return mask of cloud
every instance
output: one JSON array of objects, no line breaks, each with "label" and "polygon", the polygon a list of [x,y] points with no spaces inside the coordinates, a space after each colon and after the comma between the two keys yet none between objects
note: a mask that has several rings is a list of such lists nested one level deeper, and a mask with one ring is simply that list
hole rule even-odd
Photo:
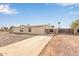
[{"label": "cloud", "polygon": [[76,16],[79,15],[79,10],[78,12],[79,7],[79,3],[46,3],[46,5],[53,5],[54,4],[61,7],[65,8],[66,6],[68,13],[68,14]]},{"label": "cloud", "polygon": [[57,3],[55,4],[63,7],[70,7],[68,8],[72,9],[76,7],[79,7],[79,3]]},{"label": "cloud", "polygon": [[74,15],[79,15],[79,11],[70,11],[69,14]]},{"label": "cloud", "polygon": [[[57,3],[55,4],[63,7],[67,7],[67,8],[69,12],[68,13],[72,15],[79,15],[79,12],[77,8],[79,8],[79,3]],[[76,9],[77,9],[77,10],[76,11]]]},{"label": "cloud", "polygon": [[75,7],[79,7],[79,3],[47,3],[44,5],[53,5],[54,4],[58,6],[65,7],[70,7],[71,9]]},{"label": "cloud", "polygon": [[19,13],[15,10],[17,9],[11,8],[9,4],[1,4],[0,7],[0,13],[5,14],[11,14],[11,15]]},{"label": "cloud", "polygon": [[78,4],[75,3],[55,3],[58,5],[66,7],[67,6],[73,6]]}]

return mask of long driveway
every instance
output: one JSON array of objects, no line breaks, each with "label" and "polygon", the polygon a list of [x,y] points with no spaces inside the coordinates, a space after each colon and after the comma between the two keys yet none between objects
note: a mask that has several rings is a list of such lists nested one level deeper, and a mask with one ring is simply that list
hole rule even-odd
[{"label": "long driveway", "polygon": [[28,39],[24,39],[26,40],[21,41],[8,45],[4,47],[1,47],[0,50],[0,54],[4,55],[5,56],[35,56],[39,55],[39,54],[48,42],[51,38],[53,36],[36,36]]}]

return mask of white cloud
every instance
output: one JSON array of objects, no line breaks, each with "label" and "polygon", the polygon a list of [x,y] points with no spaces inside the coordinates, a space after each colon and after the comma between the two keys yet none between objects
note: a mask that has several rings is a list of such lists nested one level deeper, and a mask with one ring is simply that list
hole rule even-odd
[{"label": "white cloud", "polygon": [[76,7],[72,6],[68,8],[71,10]]},{"label": "white cloud", "polygon": [[63,7],[70,7],[68,8],[73,9],[75,7],[79,7],[79,3],[57,3],[55,4]]},{"label": "white cloud", "polygon": [[15,14],[19,13],[15,10],[17,9],[11,8],[9,4],[1,4],[0,7],[0,13],[5,14],[13,14],[11,15]]},{"label": "white cloud", "polygon": [[66,7],[78,7],[79,5],[79,3],[45,3],[46,5],[50,5],[55,4],[59,6]]},{"label": "white cloud", "polygon": [[73,6],[77,4],[75,3],[55,3],[58,5],[66,7],[67,6]]},{"label": "white cloud", "polygon": [[69,10],[69,14],[74,15],[79,15],[79,11],[75,11],[77,10],[74,8],[79,8],[79,3],[58,3],[60,4],[56,4],[63,7],[69,7],[67,9]]},{"label": "white cloud", "polygon": [[74,15],[79,15],[79,11],[70,11],[69,14]]},{"label": "white cloud", "polygon": [[[79,12],[77,8],[79,8],[79,3],[54,3],[57,5],[63,7],[67,7],[68,13],[68,14],[76,16],[79,15]],[[53,3],[49,4],[51,3],[46,3],[46,5],[53,5]],[[76,9],[77,9],[77,10],[76,11]]]}]

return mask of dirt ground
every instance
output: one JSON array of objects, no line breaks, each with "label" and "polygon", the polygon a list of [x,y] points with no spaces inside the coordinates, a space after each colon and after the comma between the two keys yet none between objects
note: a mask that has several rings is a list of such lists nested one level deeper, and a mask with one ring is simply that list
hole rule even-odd
[{"label": "dirt ground", "polygon": [[8,45],[22,40],[35,36],[36,35],[32,35],[20,34],[13,34],[6,32],[0,32],[0,47]]},{"label": "dirt ground", "polygon": [[39,55],[42,56],[79,56],[79,36],[77,35],[78,36],[74,35],[56,35],[55,37],[54,35],[54,39],[53,37],[46,46],[41,52]]}]

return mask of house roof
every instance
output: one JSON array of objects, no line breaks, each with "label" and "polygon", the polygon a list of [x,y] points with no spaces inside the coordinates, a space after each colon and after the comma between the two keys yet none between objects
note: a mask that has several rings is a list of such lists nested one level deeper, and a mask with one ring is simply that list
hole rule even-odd
[{"label": "house roof", "polygon": [[47,26],[49,28],[51,27],[49,25],[34,25],[32,26],[28,25],[30,26],[26,25],[21,25],[17,27],[14,28],[25,27],[23,28],[32,27],[46,27]]},{"label": "house roof", "polygon": [[19,25],[21,26],[17,26],[20,27],[29,27],[26,25]]}]

